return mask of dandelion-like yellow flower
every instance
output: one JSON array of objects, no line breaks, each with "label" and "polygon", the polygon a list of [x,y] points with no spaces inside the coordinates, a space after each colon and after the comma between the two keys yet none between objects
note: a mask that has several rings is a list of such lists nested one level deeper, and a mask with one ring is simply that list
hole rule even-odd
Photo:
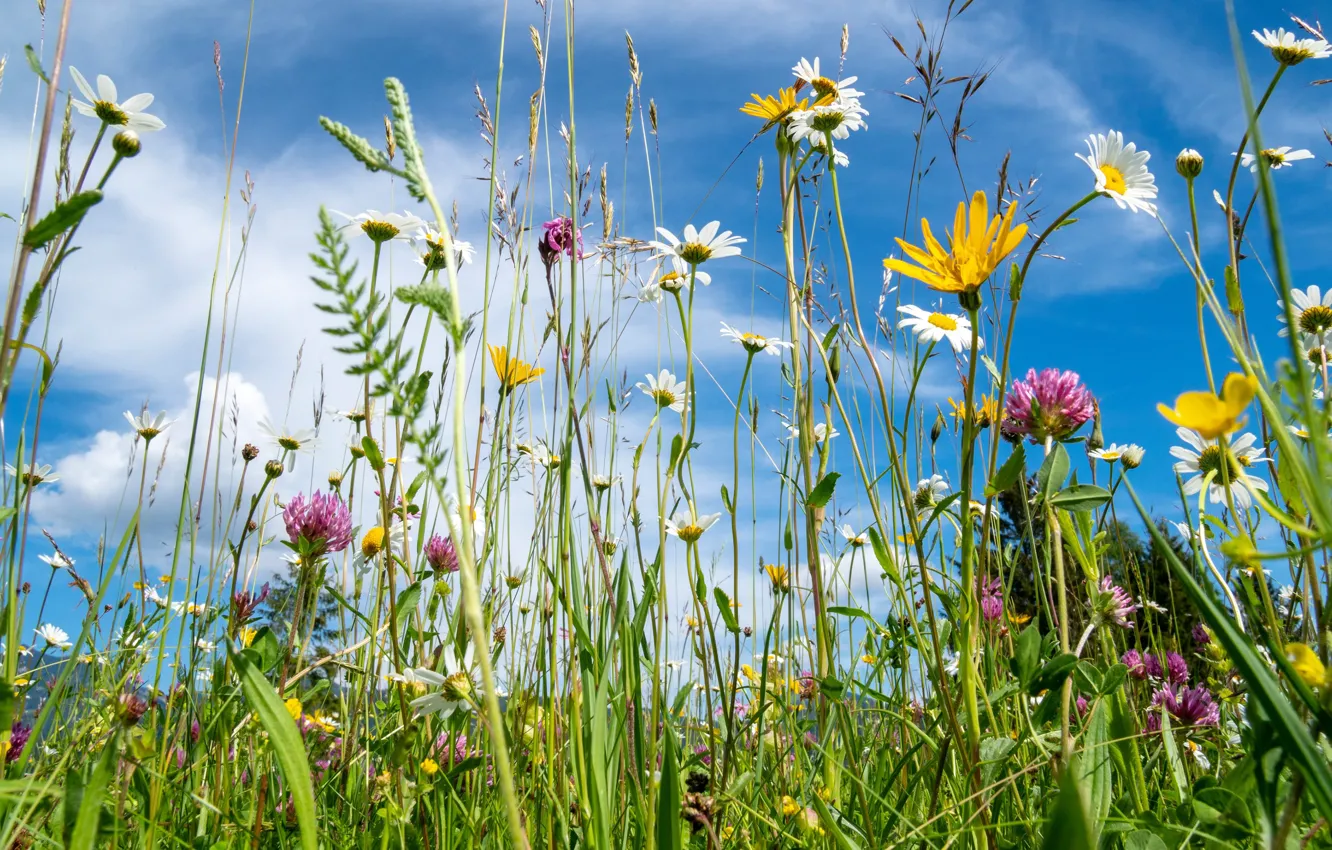
[{"label": "dandelion-like yellow flower", "polygon": [[898,245],[914,263],[895,258],[884,259],[885,268],[918,280],[938,291],[960,294],[974,292],[1018,245],[1027,232],[1026,224],[1012,225],[1017,204],[1010,204],[1006,213],[989,218],[988,198],[982,190],[973,195],[969,207],[966,202],[959,203],[952,232],[947,234],[949,243],[947,250],[933,237],[928,219],[921,220],[924,249],[897,238]]},{"label": "dandelion-like yellow flower", "polygon": [[293,697],[286,700],[284,705],[293,720],[298,720],[302,713],[303,707],[299,699]]},{"label": "dandelion-like yellow flower", "polygon": [[1301,679],[1312,688],[1319,688],[1323,686],[1326,680],[1327,672],[1325,666],[1311,647],[1301,643],[1289,643],[1284,648],[1286,656]]},{"label": "dandelion-like yellow flower", "polygon": [[1190,391],[1179,395],[1173,409],[1163,404],[1158,404],[1158,410],[1163,417],[1175,424],[1193,430],[1206,440],[1213,440],[1238,430],[1244,425],[1243,413],[1257,392],[1257,379],[1237,373],[1233,373],[1226,378],[1220,397],[1205,391]]},{"label": "dandelion-like yellow flower", "polygon": [[1032,617],[1031,613],[1020,613],[1011,611],[1007,614],[1009,622],[1018,627],[1024,626],[1031,621]]},{"label": "dandelion-like yellow flower", "polygon": [[440,766],[433,758],[427,758],[421,762],[420,769],[427,775],[432,776],[439,772]]},{"label": "dandelion-like yellow flower", "polygon": [[788,816],[793,815],[801,811],[801,807],[793,798],[788,795],[783,795],[781,802],[781,811],[783,815]]},{"label": "dandelion-like yellow flower", "polygon": [[861,660],[863,663],[871,665],[875,663],[877,659],[873,654],[866,653],[861,656]]},{"label": "dandelion-like yellow flower", "polygon": [[[1001,417],[997,400],[989,395],[982,395],[978,405],[974,404],[972,409],[976,414],[976,423],[979,428],[986,428]],[[950,397],[947,400],[950,407],[950,416],[955,420],[955,424],[962,421],[966,418],[966,406],[965,401],[958,402]]]},{"label": "dandelion-like yellow flower", "polygon": [[742,665],[741,670],[742,675],[751,682],[759,680],[759,676],[752,666],[746,663]]},{"label": "dandelion-like yellow flower", "polygon": [[534,366],[518,359],[509,357],[506,347],[493,345],[488,347],[493,366],[500,381],[504,392],[508,392],[517,387],[536,381],[544,372],[544,368]]},{"label": "dandelion-like yellow flower", "polygon": [[251,646],[257,634],[257,629],[248,626],[240,628],[238,635],[242,646],[247,648]]},{"label": "dandelion-like yellow flower", "polygon": [[[765,123],[760,133],[765,132],[773,126],[783,121],[794,112],[808,108],[808,98],[796,100],[796,88],[779,88],[777,95],[762,96],[756,93],[751,95],[753,100],[739,108],[742,113],[755,117],[764,119]],[[819,99],[816,106],[831,101],[831,97],[824,97]]]},{"label": "dandelion-like yellow flower", "polygon": [[765,570],[772,584],[774,592],[783,593],[789,591],[789,574],[787,568],[776,564],[765,564]]}]

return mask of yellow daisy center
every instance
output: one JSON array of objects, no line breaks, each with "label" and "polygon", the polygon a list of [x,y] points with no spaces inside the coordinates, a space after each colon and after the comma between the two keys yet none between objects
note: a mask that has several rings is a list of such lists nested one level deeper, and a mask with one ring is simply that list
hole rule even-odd
[{"label": "yellow daisy center", "polygon": [[676,402],[676,396],[673,391],[665,389],[652,390],[651,394],[657,402],[660,407],[668,407]]},{"label": "yellow daisy center", "polygon": [[811,86],[819,96],[824,96],[835,93],[839,90],[836,82],[826,77],[819,76],[810,81]]},{"label": "yellow daisy center", "polygon": [[1301,331],[1307,334],[1322,334],[1332,330],[1332,308],[1320,304],[1316,304],[1302,311],[1299,316],[1298,321]]},{"label": "yellow daisy center", "polygon": [[712,251],[710,247],[698,242],[688,242],[679,246],[678,251],[678,255],[689,264],[696,266],[701,264],[711,257]]},{"label": "yellow daisy center", "polygon": [[1100,169],[1105,179],[1105,191],[1110,193],[1123,194],[1127,188],[1123,173],[1115,166],[1108,164],[1102,164]]},{"label": "yellow daisy center", "polygon": [[124,125],[128,123],[129,118],[127,113],[118,105],[110,101],[98,100],[93,102],[92,107],[97,117],[107,124],[114,125]]},{"label": "yellow daisy center", "polygon": [[690,543],[697,541],[705,530],[699,526],[690,524],[678,527],[678,536],[683,542]]},{"label": "yellow daisy center", "polygon": [[927,318],[928,323],[945,331],[955,331],[958,327],[956,320],[945,314],[935,312],[930,314]]}]

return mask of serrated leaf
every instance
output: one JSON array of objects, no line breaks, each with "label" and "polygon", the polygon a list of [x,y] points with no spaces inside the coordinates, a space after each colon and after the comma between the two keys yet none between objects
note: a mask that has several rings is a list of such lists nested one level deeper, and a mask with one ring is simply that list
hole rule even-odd
[{"label": "serrated leaf", "polygon": [[26,246],[35,249],[43,247],[56,237],[78,224],[90,209],[103,199],[103,192],[94,189],[77,193],[58,204],[37,222],[24,234],[23,241]]},{"label": "serrated leaf", "polygon": [[838,479],[841,475],[836,472],[829,472],[813,489],[806,500],[807,506],[818,508],[825,507],[833,494]]}]

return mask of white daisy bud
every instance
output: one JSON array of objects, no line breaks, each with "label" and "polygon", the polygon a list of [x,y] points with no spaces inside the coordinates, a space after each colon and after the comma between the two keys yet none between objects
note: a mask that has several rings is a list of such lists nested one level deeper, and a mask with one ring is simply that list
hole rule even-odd
[{"label": "white daisy bud", "polygon": [[1193,179],[1200,175],[1204,164],[1204,158],[1199,152],[1193,149],[1184,149],[1177,155],[1175,163],[1177,172],[1186,179]]}]

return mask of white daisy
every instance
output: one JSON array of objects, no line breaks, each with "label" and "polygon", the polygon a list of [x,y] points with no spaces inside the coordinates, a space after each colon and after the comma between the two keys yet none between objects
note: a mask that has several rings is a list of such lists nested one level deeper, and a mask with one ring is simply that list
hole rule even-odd
[{"label": "white daisy", "polygon": [[[834,148],[833,153],[834,164],[838,168],[845,168],[849,166],[849,157],[843,150]],[[827,149],[826,140],[820,141],[811,139],[810,146],[813,152],[817,155],[826,158],[827,156]]]},{"label": "white daisy", "polygon": [[57,570],[74,566],[74,560],[68,558],[59,552],[56,552],[51,555],[38,555],[38,559],[46,563],[52,570]]},{"label": "white daisy", "polygon": [[645,304],[650,303],[658,304],[662,302],[663,298],[663,290],[660,282],[655,280],[641,285],[636,295],[636,299],[641,303]]},{"label": "white daisy", "polygon": [[659,291],[673,293],[685,291],[691,286],[691,279],[704,286],[711,285],[711,276],[696,267],[692,267],[677,255],[673,255],[668,258],[669,269],[656,275],[655,285]]},{"label": "white daisy", "polygon": [[[1212,503],[1225,504],[1227,486],[1236,509],[1247,510],[1252,504],[1250,489],[1268,491],[1267,482],[1246,472],[1254,463],[1270,460],[1263,456],[1263,449],[1254,446],[1257,437],[1250,433],[1243,434],[1229,441],[1230,457],[1224,458],[1223,451],[1217,440],[1205,440],[1194,431],[1182,427],[1176,430],[1177,436],[1192,448],[1172,447],[1171,455],[1179,459],[1173,468],[1179,475],[1192,474],[1191,478],[1185,481],[1183,491],[1187,496],[1199,493],[1208,474],[1213,473],[1208,489],[1208,495]],[[1222,484],[1223,458],[1225,462],[1224,471],[1228,484]]]},{"label": "white daisy", "polygon": [[669,669],[675,671],[680,669],[684,664],[684,660],[667,660],[666,665]]},{"label": "white daisy", "polygon": [[1143,449],[1135,444],[1122,444],[1112,443],[1100,449],[1091,450],[1087,451],[1088,456],[1112,464],[1122,459],[1127,455],[1136,455],[1136,459],[1140,462]]},{"label": "white daisy", "polygon": [[816,105],[809,109],[796,111],[788,119],[788,136],[797,143],[809,139],[811,144],[826,142],[828,133],[835,139],[847,139],[852,131],[864,129],[867,125],[863,118],[869,113],[856,100],[840,100],[822,105]]},{"label": "white daisy", "polygon": [[[486,537],[485,504],[477,500],[468,510],[472,524],[474,542],[478,545]],[[462,523],[462,517],[456,500],[450,497],[447,501],[448,519],[450,526],[451,533],[456,534],[461,533]]]},{"label": "white daisy", "polygon": [[1096,181],[1095,190],[1113,199],[1120,208],[1135,212],[1142,211],[1155,217],[1157,190],[1154,177],[1146,166],[1151,153],[1136,150],[1136,143],[1124,143],[1122,133],[1112,130],[1105,134],[1095,134],[1086,139],[1089,155],[1076,154],[1093,171]]},{"label": "white daisy", "polygon": [[958,676],[960,665],[960,656],[952,650],[947,648],[942,651],[943,666],[944,672],[951,676]]},{"label": "white daisy", "polygon": [[[1300,333],[1315,337],[1325,345],[1332,334],[1332,288],[1324,295],[1318,285],[1311,285],[1303,290],[1291,289],[1291,304]],[[1278,319],[1281,324],[1278,335],[1285,337],[1289,336],[1284,300],[1278,299]]]},{"label": "white daisy", "polygon": [[42,625],[35,629],[36,636],[47,644],[47,646],[63,649],[69,649],[72,645],[69,639],[69,635],[62,629],[50,623]]},{"label": "white daisy", "polygon": [[216,643],[202,638],[195,641],[196,648],[204,652],[213,652],[216,648]]},{"label": "white daisy", "polygon": [[1269,149],[1263,149],[1257,156],[1247,152],[1241,155],[1241,165],[1249,168],[1251,172],[1256,172],[1259,159],[1273,170],[1291,166],[1293,162],[1315,158],[1313,153],[1307,149],[1293,150],[1288,145],[1279,148]]},{"label": "white daisy", "polygon": [[52,473],[52,467],[48,464],[35,465],[27,462],[23,467],[22,473],[14,466],[10,464],[5,464],[4,469],[10,476],[19,478],[29,487],[35,487],[41,484],[54,482],[60,480],[60,476]]},{"label": "white daisy", "polygon": [[440,691],[428,693],[410,702],[417,716],[436,714],[447,717],[458,710],[468,710],[472,705],[471,697],[475,690],[473,670],[475,666],[474,644],[469,643],[463,657],[459,659],[451,646],[447,646],[443,654],[444,674],[426,669],[418,669],[413,672],[418,681],[438,687]]},{"label": "white daisy", "polygon": [[694,542],[720,518],[720,513],[700,516],[695,520],[690,511],[680,511],[673,517],[665,518],[664,523],[666,533],[677,537],[687,543]]},{"label": "white daisy", "polygon": [[679,239],[671,232],[659,226],[656,232],[666,241],[652,240],[647,245],[657,250],[656,258],[678,258],[691,266],[698,266],[710,259],[718,259],[742,254],[736,245],[746,242],[744,238],[732,235],[730,231],[719,232],[720,221],[711,221],[700,230],[696,230],[692,224],[686,224],[683,233],[683,240]]},{"label": "white daisy", "polygon": [[[815,442],[821,444],[835,437],[840,436],[840,432],[835,429],[835,427],[831,428],[825,423],[816,423],[813,430]],[[800,430],[795,426],[787,423],[786,427],[791,439],[799,438]]]},{"label": "white daisy", "polygon": [[919,480],[915,489],[913,500],[917,509],[922,510],[937,504],[951,492],[950,486],[943,475],[936,473],[927,478]]},{"label": "white daisy", "polygon": [[418,217],[409,213],[382,213],[376,210],[368,210],[353,216],[335,210],[331,211],[349,222],[343,229],[353,228],[373,241],[379,243],[395,240],[402,241],[411,241],[419,231],[428,229],[425,222]]},{"label": "white daisy", "polygon": [[1332,56],[1332,47],[1324,40],[1317,38],[1296,38],[1295,33],[1279,28],[1274,32],[1266,28],[1260,33],[1255,29],[1251,34],[1264,46],[1270,50],[1274,58],[1283,65],[1295,65],[1307,59],[1320,59]]},{"label": "white daisy", "polygon": [[148,410],[144,408],[136,418],[130,411],[125,411],[124,415],[132,430],[140,437],[147,441],[157,436],[165,430],[174,421],[168,419],[165,411],[160,412],[154,417]]},{"label": "white daisy", "polygon": [[749,354],[756,354],[764,351],[775,356],[781,356],[781,349],[792,349],[792,343],[786,342],[777,337],[768,337],[751,332],[741,332],[722,321],[721,326],[722,336],[742,345]]},{"label": "white daisy", "polygon": [[1212,766],[1209,760],[1200,746],[1192,740],[1185,740],[1184,745],[1187,751],[1190,753],[1201,770],[1206,771],[1210,771]]},{"label": "white daisy", "polygon": [[108,125],[122,126],[138,132],[149,132],[163,129],[165,125],[160,119],[144,112],[154,101],[154,96],[146,92],[134,95],[122,103],[118,101],[118,92],[114,83],[107,75],[98,75],[97,80],[98,87],[95,92],[80,72],[71,65],[69,69],[75,84],[88,102],[73,100],[73,107],[84,115],[97,118]]},{"label": "white daisy", "polygon": [[[447,267],[447,259],[445,253],[445,237],[439,230],[424,223],[411,237],[419,252],[414,262],[432,271],[441,271]],[[472,263],[475,257],[475,250],[471,243],[453,238],[451,242],[454,251],[455,267]]]},{"label": "white daisy", "polygon": [[674,375],[664,368],[657,376],[646,375],[647,383],[638,382],[637,388],[654,399],[659,408],[668,408],[678,413],[683,413],[687,397],[687,384],[683,381],[677,381]]},{"label": "white daisy", "polygon": [[858,532],[849,524],[843,524],[840,529],[841,534],[851,546],[858,548],[865,545],[868,541],[867,532]]},{"label": "white daisy", "polygon": [[[945,339],[950,345],[955,353],[970,349],[972,329],[969,319],[965,315],[928,312],[914,305],[903,305],[897,309],[907,317],[899,322],[898,327],[912,330],[921,344],[930,344]],[[983,340],[978,338],[978,348],[983,346]]]},{"label": "white daisy", "polygon": [[839,81],[835,81],[820,74],[820,60],[817,56],[812,63],[803,58],[792,69],[793,74],[799,79],[810,86],[820,99],[829,96],[840,99],[855,99],[863,96],[863,92],[851,88],[851,84],[857,81],[858,77],[851,76]]},{"label": "white daisy", "polygon": [[315,432],[311,429],[288,429],[285,424],[280,428],[265,417],[259,422],[259,428],[271,438],[276,446],[282,450],[286,465],[286,471],[290,473],[295,469],[296,455],[300,453],[312,453],[316,445]]}]

